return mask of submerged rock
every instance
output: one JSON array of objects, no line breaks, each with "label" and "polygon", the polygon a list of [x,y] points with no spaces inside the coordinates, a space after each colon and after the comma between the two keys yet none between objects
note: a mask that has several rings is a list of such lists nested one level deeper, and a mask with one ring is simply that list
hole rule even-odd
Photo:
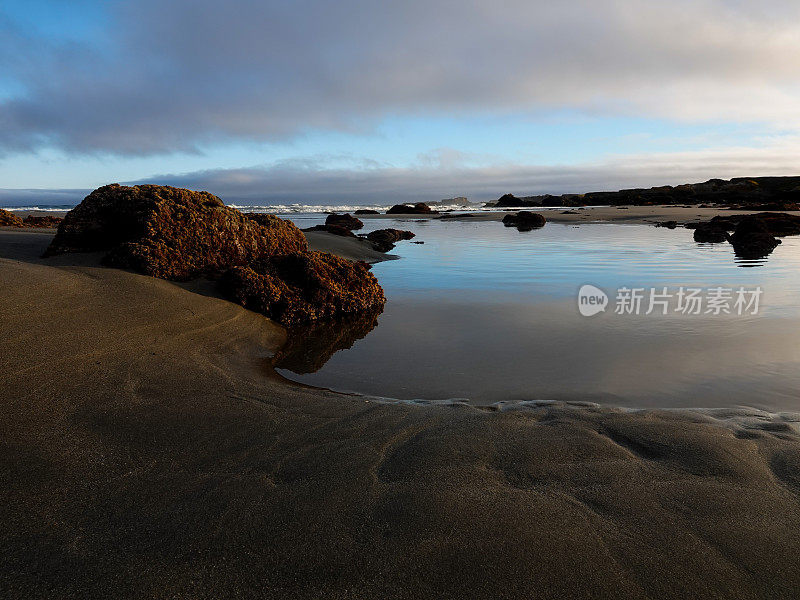
[{"label": "submerged rock", "polygon": [[123,186],[113,184],[96,189],[65,217],[45,256],[71,252],[107,251],[103,261],[106,265],[130,269],[164,279],[185,280],[206,274],[217,274],[235,265],[242,265],[265,256],[306,252],[307,244],[302,232],[290,222],[265,214],[245,214],[224,205],[219,198],[209,193],[157,185]]},{"label": "submerged rock", "polygon": [[421,202],[412,205],[406,204],[400,204],[392,206],[387,212],[386,214],[433,214],[437,212],[430,208],[427,204]]},{"label": "submerged rock", "polygon": [[737,256],[747,259],[754,259],[763,258],[769,254],[782,242],[773,236],[764,220],[754,216],[748,216],[741,219],[734,233],[728,238]]},{"label": "submerged rock", "polygon": [[334,213],[329,215],[326,219],[325,225],[342,227],[349,230],[357,230],[363,228],[363,222],[347,213],[343,214],[338,214]]},{"label": "submerged rock", "polygon": [[244,266],[236,266],[225,273],[220,280],[220,289],[228,297],[249,309],[262,313],[288,327],[297,326],[311,321],[357,314],[382,308],[385,303],[385,297],[383,291],[366,263],[349,261],[327,253],[313,251],[288,255],[267,257]]},{"label": "submerged rock", "polygon": [[51,215],[41,216],[36,216],[28,215],[23,221],[25,227],[42,228],[57,228],[63,220],[63,218]]},{"label": "submerged rock", "polygon": [[13,213],[0,208],[0,226],[13,227],[23,227],[24,224],[21,218]]},{"label": "submerged rock", "polygon": [[520,211],[515,214],[509,214],[504,217],[502,223],[507,227],[515,227],[520,231],[529,231],[535,228],[542,228],[546,223],[546,219],[542,214],[525,211]]},{"label": "submerged rock", "polygon": [[380,214],[379,211],[370,209],[359,209],[355,211],[356,216],[357,215],[375,215]]},{"label": "submerged rock", "polygon": [[415,233],[408,231],[389,228],[372,231],[364,237],[372,243],[375,250],[382,252],[387,252],[393,249],[396,242],[403,240],[409,240],[415,237]]}]

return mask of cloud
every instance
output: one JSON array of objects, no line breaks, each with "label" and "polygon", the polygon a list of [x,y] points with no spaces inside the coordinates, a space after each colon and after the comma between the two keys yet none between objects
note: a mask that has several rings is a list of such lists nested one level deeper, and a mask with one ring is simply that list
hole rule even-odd
[{"label": "cloud", "polygon": [[656,116],[682,120],[755,121],[776,127],[800,129],[800,5],[789,0],[763,0],[759,4],[730,0],[576,0],[511,0],[500,5],[493,1],[415,0],[386,4],[372,0],[298,1],[143,0],[111,4],[104,34],[96,40],[58,41],[17,29],[10,20],[0,21],[0,63],[7,92],[0,95],[0,150],[14,153],[52,145],[74,153],[152,154],[196,150],[225,141],[276,141],[319,130],[368,131],[386,116],[448,116],[536,112],[568,108],[600,115]]},{"label": "cloud", "polygon": [[[504,193],[511,192],[518,195],[576,193],[703,181],[715,177],[729,178],[739,176],[797,175],[797,163],[794,157],[800,155],[800,138],[779,138],[765,141],[761,146],[660,154],[615,156],[601,162],[572,165],[538,165],[498,164],[487,167],[474,167],[458,162],[445,166],[423,160],[416,166],[405,168],[376,165],[361,169],[328,168],[325,158],[283,161],[270,165],[247,168],[207,170],[189,173],[156,175],[133,183],[156,183],[211,191],[229,202],[328,204],[386,204],[415,201],[431,201],[457,196],[467,196],[473,201],[484,201],[497,198]],[[448,156],[447,148],[438,153]]]}]

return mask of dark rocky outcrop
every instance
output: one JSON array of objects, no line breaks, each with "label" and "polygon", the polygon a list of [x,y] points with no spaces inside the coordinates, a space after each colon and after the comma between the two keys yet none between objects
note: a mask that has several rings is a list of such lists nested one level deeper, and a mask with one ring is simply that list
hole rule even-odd
[{"label": "dark rocky outcrop", "polygon": [[[696,223],[687,223],[686,228],[700,230],[703,236],[710,231],[715,237],[719,237],[719,232],[733,232],[744,218],[753,218],[761,220],[765,225],[768,231],[774,236],[800,235],[800,216],[777,212],[762,212],[749,215],[716,216],[709,221]],[[705,240],[697,240],[697,233],[695,237],[696,241],[707,241]]]},{"label": "dark rocky outcrop", "polygon": [[370,209],[359,209],[355,211],[356,216],[357,215],[375,215],[380,214],[379,211]]},{"label": "dark rocky outcrop", "polygon": [[544,226],[546,222],[545,218],[542,214],[525,211],[519,211],[518,213],[506,215],[503,219],[504,226],[509,227],[515,227],[520,231],[529,231],[535,228],[540,228]]},{"label": "dark rocky outcrop", "polygon": [[343,214],[338,214],[334,213],[327,216],[325,224],[328,225],[342,227],[349,230],[357,230],[363,228],[363,222],[347,213]]},{"label": "dark rocky outcrop", "polygon": [[312,321],[362,313],[366,311],[381,309],[386,301],[383,291],[366,263],[349,261],[327,253],[314,251],[288,255],[267,257],[244,266],[233,267],[220,278],[220,288],[226,296],[252,310],[259,312],[289,327],[293,327]]},{"label": "dark rocky outcrop", "polygon": [[154,185],[127,187],[111,185],[96,189],[65,217],[46,255],[68,252],[107,251],[103,264],[127,268],[165,279],[184,280],[203,275],[217,276],[221,274],[220,287],[227,296],[286,325],[291,325],[381,308],[385,302],[383,291],[365,263],[356,263],[325,253],[309,251],[304,234],[291,223],[268,214],[243,213],[225,206],[219,198],[208,193]]},{"label": "dark rocky outcrop", "polygon": [[718,224],[709,222],[697,224],[693,235],[694,241],[701,243],[718,243],[725,242],[728,236],[726,228]]},{"label": "dark rocky outcrop", "polygon": [[728,238],[737,256],[747,259],[754,259],[763,258],[769,254],[782,242],[773,236],[764,220],[754,216],[746,216],[740,220],[734,233]]},{"label": "dark rocky outcrop", "polygon": [[671,229],[675,229],[678,225],[677,221],[671,220],[670,221],[658,222],[653,226],[657,227]]},{"label": "dark rocky outcrop", "polygon": [[63,220],[63,218],[51,215],[41,216],[36,216],[28,215],[23,221],[25,227],[40,228],[57,228]]},{"label": "dark rocky outcrop", "polygon": [[500,197],[493,205],[497,208],[510,208],[530,206],[534,206],[535,204],[523,200],[510,193],[507,193]]},{"label": "dark rocky outcrop", "polygon": [[535,196],[519,197],[509,193],[502,196],[495,202],[488,204],[498,208],[548,207],[552,207],[565,206],[569,207],[580,206],[583,204],[580,199],[580,196],[575,194],[568,194],[557,196],[548,194]]},{"label": "dark rocky outcrop", "polygon": [[367,234],[364,237],[371,242],[375,250],[382,252],[387,252],[393,249],[396,242],[403,240],[409,240],[414,238],[415,234],[409,231],[389,228],[374,231]]},{"label": "dark rocky outcrop", "polygon": [[437,212],[430,208],[427,204],[421,202],[412,205],[406,204],[400,204],[392,206],[387,212],[386,214],[434,214]]},{"label": "dark rocky outcrop", "polygon": [[107,251],[103,264],[129,269],[160,278],[180,280],[219,273],[235,265],[245,264],[264,256],[305,252],[308,246],[300,230],[289,222],[267,214],[244,214],[225,206],[219,198],[209,193],[163,186],[147,185],[128,187],[114,184],[98,188],[66,215],[45,256],[69,252]]},{"label": "dark rocky outcrop", "polygon": [[[781,243],[775,236],[800,235],[800,216],[777,212],[762,212],[750,215],[717,216],[706,222],[686,224],[686,227],[695,229],[694,236],[695,241],[702,242],[722,242],[727,240],[733,245],[736,255],[742,258],[755,259],[764,257],[770,254],[774,248]],[[732,230],[734,234],[729,235]]]},{"label": "dark rocky outcrop", "polygon": [[345,237],[351,237],[356,238],[357,236],[350,230],[344,227],[336,225],[315,225],[315,226],[303,229],[304,232],[324,232]]},{"label": "dark rocky outcrop", "polygon": [[[800,235],[800,216],[783,213],[763,212],[748,216],[761,220],[765,225],[770,233],[775,236],[779,236]],[[739,218],[743,220],[744,216]]]},{"label": "dark rocky outcrop", "polygon": [[593,192],[584,194],[544,195],[522,197],[506,194],[497,201],[486,205],[502,208],[551,206],[644,205],[705,205],[709,207],[723,206],[741,208],[748,210],[795,210],[800,207],[800,177],[755,177],[751,178],[735,178],[730,180],[712,179],[702,183],[686,184],[674,186],[661,186],[644,189],[640,188],[606,192]]},{"label": "dark rocky outcrop", "polygon": [[24,225],[22,219],[13,213],[0,208],[0,226],[13,227],[23,227]]}]

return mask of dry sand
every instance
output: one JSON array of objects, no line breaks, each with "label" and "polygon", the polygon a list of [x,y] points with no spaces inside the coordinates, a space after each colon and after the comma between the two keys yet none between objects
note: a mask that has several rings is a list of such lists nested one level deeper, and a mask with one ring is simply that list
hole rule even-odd
[{"label": "dry sand", "polygon": [[48,233],[3,230],[0,234],[0,479],[0,596],[7,598],[672,598],[796,598],[800,592],[800,438],[790,422],[762,413],[632,412],[562,405],[490,411],[470,407],[391,404],[288,385],[269,371],[267,359],[283,341],[283,331],[264,318],[214,296],[211,285],[182,286],[96,265],[96,255],[37,258],[50,239]]}]

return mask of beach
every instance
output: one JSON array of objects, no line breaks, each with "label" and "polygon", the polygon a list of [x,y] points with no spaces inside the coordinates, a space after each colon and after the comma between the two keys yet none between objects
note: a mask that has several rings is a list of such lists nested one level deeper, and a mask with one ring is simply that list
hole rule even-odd
[{"label": "beach", "polygon": [[461,598],[466,597],[793,598],[800,587],[800,502],[800,441],[796,423],[781,415],[753,410],[625,410],[578,402],[479,407],[458,403],[422,404],[343,394],[290,384],[274,373],[268,359],[285,343],[283,328],[218,296],[210,281],[178,284],[99,266],[95,254],[39,258],[53,235],[46,231],[0,231],[2,414],[2,589],[12,597],[90,597]]}]

